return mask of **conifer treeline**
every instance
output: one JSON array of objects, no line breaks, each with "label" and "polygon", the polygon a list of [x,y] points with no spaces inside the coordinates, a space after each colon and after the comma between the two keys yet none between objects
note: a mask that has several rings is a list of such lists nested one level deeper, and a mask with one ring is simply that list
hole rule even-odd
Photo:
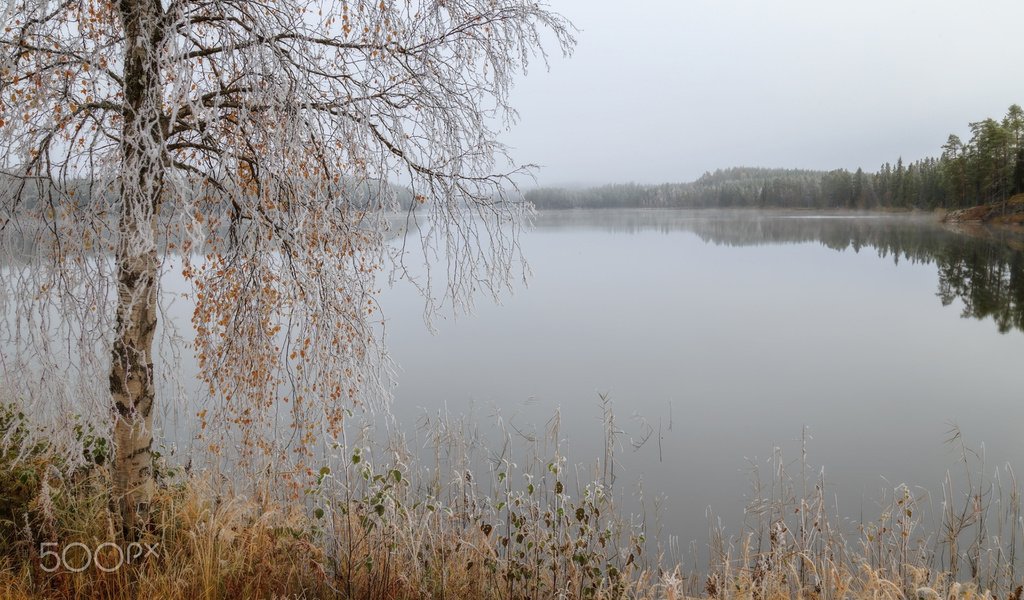
[{"label": "conifer treeline", "polygon": [[894,165],[887,162],[876,172],[837,170],[827,171],[751,168],[742,167],[716,170],[688,183],[651,185],[615,184],[586,189],[541,188],[526,192],[526,198],[542,209],[656,207],[711,208],[748,207],[770,208],[927,209],[943,208],[954,209],[981,204],[1005,202],[1012,195],[1024,192],[1024,110],[1014,103],[1000,122],[990,118],[970,124],[971,138],[965,143],[956,135],[950,135],[940,155],[905,164],[901,157]]}]

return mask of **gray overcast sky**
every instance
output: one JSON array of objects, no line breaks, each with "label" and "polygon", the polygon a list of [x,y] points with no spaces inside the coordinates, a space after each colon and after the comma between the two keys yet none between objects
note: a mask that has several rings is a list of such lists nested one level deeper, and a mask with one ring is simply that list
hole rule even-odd
[{"label": "gray overcast sky", "polygon": [[733,166],[876,169],[882,162],[936,155],[950,132],[967,138],[967,122],[990,117],[1001,118],[1011,103],[1024,104],[1024,0],[835,1],[819,0],[550,0],[551,7],[569,18],[580,28],[577,52],[569,60],[553,57],[550,73],[536,65],[515,87],[512,100],[522,116],[519,124],[501,138],[512,147],[515,160],[543,165],[538,181],[541,185],[686,181],[715,168]]}]

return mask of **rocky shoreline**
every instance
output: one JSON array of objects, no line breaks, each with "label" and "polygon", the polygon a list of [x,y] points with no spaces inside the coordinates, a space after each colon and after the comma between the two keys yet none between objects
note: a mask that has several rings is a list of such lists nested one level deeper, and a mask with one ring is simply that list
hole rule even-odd
[{"label": "rocky shoreline", "polygon": [[1010,198],[1004,203],[993,203],[947,212],[941,220],[946,223],[985,223],[1007,225],[1024,225],[1024,194],[1019,194]]}]

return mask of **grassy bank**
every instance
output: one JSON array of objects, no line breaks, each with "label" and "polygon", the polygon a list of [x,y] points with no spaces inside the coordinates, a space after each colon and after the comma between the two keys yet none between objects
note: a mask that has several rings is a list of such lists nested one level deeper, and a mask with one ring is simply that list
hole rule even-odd
[{"label": "grassy bank", "polygon": [[756,483],[746,526],[733,536],[721,525],[710,534],[707,565],[673,565],[659,541],[648,539],[641,524],[621,513],[603,482],[578,483],[558,453],[519,464],[500,459],[485,469],[472,469],[465,440],[455,428],[438,435],[433,450],[450,457],[444,470],[455,475],[442,480],[419,459],[402,451],[355,443],[338,448],[342,461],[324,467],[311,479],[300,502],[281,500],[274,484],[281,474],[269,474],[241,484],[212,473],[161,467],[151,531],[139,542],[153,551],[132,559],[132,548],[116,544],[109,497],[110,475],[100,455],[88,467],[65,472],[42,443],[17,459],[9,447],[0,466],[0,598],[368,598],[532,599],[549,598],[790,598],[1021,597],[1016,568],[1020,521],[1017,484],[968,477],[965,487],[945,490],[937,529],[925,532],[923,499],[898,486],[877,516],[853,526],[830,509],[823,492],[825,481],[787,473],[788,462],[776,455],[767,478]]}]

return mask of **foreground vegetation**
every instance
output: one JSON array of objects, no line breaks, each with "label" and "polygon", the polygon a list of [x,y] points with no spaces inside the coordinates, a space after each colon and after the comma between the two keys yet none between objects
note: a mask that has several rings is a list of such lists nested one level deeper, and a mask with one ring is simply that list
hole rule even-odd
[{"label": "foreground vegetation", "polygon": [[965,142],[955,134],[950,135],[939,156],[906,163],[899,157],[894,164],[887,161],[874,173],[858,168],[854,173],[844,169],[825,171],[788,169],[740,168],[721,169],[705,174],[693,182],[655,185],[619,184],[587,189],[542,188],[526,193],[527,199],[541,209],[655,207],[708,208],[748,207],[754,208],[881,209],[955,209],[988,203],[998,204],[1002,209],[1013,194],[1024,193],[1024,109],[1014,104],[1002,120],[988,118],[968,125],[972,136]]},{"label": "foreground vegetation", "polygon": [[[536,457],[517,467],[508,454],[487,468],[475,467],[459,425],[437,424],[434,450],[455,477],[445,482],[419,460],[394,446],[378,457],[366,438],[337,450],[345,458],[336,470],[324,465],[306,491],[304,502],[282,501],[274,492],[274,476],[241,483],[207,472],[160,467],[151,528],[141,543],[154,551],[140,559],[106,542],[116,539],[104,445],[88,441],[90,467],[64,473],[43,442],[18,458],[8,448],[0,465],[0,598],[496,598],[759,598],[1019,598],[1020,495],[1016,484],[968,473],[959,489],[947,480],[936,535],[925,534],[923,499],[898,486],[876,518],[852,527],[827,508],[824,475],[813,481],[790,476],[781,454],[774,455],[767,480],[757,477],[745,529],[730,538],[722,527],[711,530],[706,566],[686,568],[672,560],[660,541],[647,539],[641,526],[622,515],[601,477],[589,484],[576,484],[556,451],[547,462]],[[22,436],[29,420],[11,408],[0,420],[4,440]]]}]

